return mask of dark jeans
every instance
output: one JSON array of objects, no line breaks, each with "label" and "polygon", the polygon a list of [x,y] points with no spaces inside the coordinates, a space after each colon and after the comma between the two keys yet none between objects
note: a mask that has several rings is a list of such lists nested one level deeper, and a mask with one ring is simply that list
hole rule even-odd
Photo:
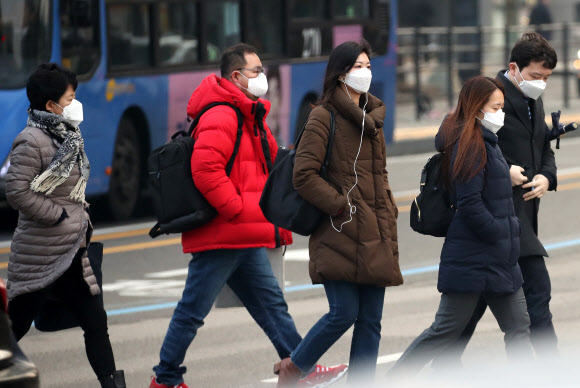
[{"label": "dark jeans", "polygon": [[[557,355],[557,338],[552,321],[552,315],[549,308],[549,303],[551,299],[551,283],[544,257],[540,256],[531,256],[518,259],[524,280],[523,289],[526,301],[527,309],[530,319],[530,331],[532,344],[537,355],[543,357],[549,357]],[[446,364],[452,363],[459,365],[461,357],[475,330],[477,324],[487,309],[487,302],[481,298],[472,317],[459,339],[447,352],[432,362],[436,369],[441,361]]]},{"label": "dark jeans", "polygon": [[384,300],[385,288],[367,285],[361,285],[345,282],[328,282],[324,285],[329,304],[329,312],[320,319],[311,329],[303,340],[292,354],[291,359],[298,368],[305,373],[309,372],[316,364],[319,359],[350,327],[354,325],[354,330],[351,345],[348,376],[349,382],[364,380],[372,380],[375,374],[381,331],[381,322]]},{"label": "dark jeans", "polygon": [[281,358],[287,358],[301,340],[292,319],[277,280],[273,273],[265,248],[249,248],[251,249],[221,250],[211,250],[193,254],[190,262],[185,286],[182,296],[174,312],[160,352],[160,363],[153,368],[158,382],[171,386],[183,384],[183,376],[186,372],[186,367],[182,366],[187,350],[212,307],[215,300],[225,284],[228,284],[244,305],[254,319],[266,333]]},{"label": "dark jeans", "polygon": [[398,376],[407,374],[412,375],[417,373],[430,361],[454,345],[472,316],[480,298],[484,299],[490,307],[501,329],[505,334],[504,339],[508,357],[513,360],[533,360],[533,353],[530,341],[529,321],[522,289],[512,294],[470,293],[442,293],[439,307],[432,325],[413,341],[389,372],[390,375]]},{"label": "dark jeans", "polygon": [[107,320],[107,314],[97,297],[91,295],[89,288],[83,277],[81,257],[84,249],[80,249],[68,270],[52,284],[45,289],[20,295],[11,300],[9,304],[9,313],[12,324],[12,329],[18,341],[29,331],[37,311],[42,305],[47,297],[56,297],[65,303],[78,320],[84,333],[86,353],[90,364],[94,372],[99,379],[111,376],[116,369],[113,353],[108,333]]}]

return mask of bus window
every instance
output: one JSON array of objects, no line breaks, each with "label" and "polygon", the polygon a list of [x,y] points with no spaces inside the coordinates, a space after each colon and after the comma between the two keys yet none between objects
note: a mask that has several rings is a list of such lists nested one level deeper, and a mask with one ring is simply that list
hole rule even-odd
[{"label": "bus window", "polygon": [[98,17],[99,11],[98,4],[98,0],[61,0],[60,4],[62,59],[63,66],[68,68],[80,76],[88,74],[97,67],[99,58],[99,46]]},{"label": "bus window", "polygon": [[246,24],[246,41],[257,48],[261,58],[276,57],[282,56],[284,52],[284,18],[283,9],[278,2],[273,1],[253,0],[247,1],[247,7],[246,11],[248,16],[246,20],[250,21]]},{"label": "bus window", "polygon": [[370,13],[369,6],[369,0],[333,0],[333,17],[338,18],[365,18],[369,17]]},{"label": "bus window", "polygon": [[28,77],[40,63],[45,63],[49,61],[51,51],[50,0],[24,0],[20,1],[8,0],[0,0],[0,88],[18,88],[24,86]]},{"label": "bus window", "polygon": [[207,57],[209,62],[215,62],[219,61],[222,53],[225,49],[238,43],[241,41],[240,16],[239,3],[236,1],[212,1],[207,3]]},{"label": "bus window", "polygon": [[197,12],[196,3],[162,2],[158,7],[160,40],[159,41],[159,60],[162,65],[170,65],[191,64],[199,62],[198,37]]},{"label": "bus window", "polygon": [[145,67],[150,65],[151,61],[151,47],[149,17],[149,6],[142,4],[111,4],[108,9],[108,53],[109,63],[112,69],[132,67]]},{"label": "bus window", "polygon": [[299,0],[295,0],[293,3],[291,12],[292,18],[299,19],[303,18],[324,19],[325,17],[325,1]]}]

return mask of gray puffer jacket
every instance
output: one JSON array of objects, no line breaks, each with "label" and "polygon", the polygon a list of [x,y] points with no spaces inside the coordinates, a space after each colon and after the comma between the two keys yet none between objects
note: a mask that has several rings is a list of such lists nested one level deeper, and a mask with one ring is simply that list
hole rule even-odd
[{"label": "gray puffer jacket", "polygon": [[[67,270],[80,247],[89,242],[93,230],[84,205],[68,197],[80,177],[80,171],[76,164],[71,172],[69,178],[49,195],[33,192],[30,188],[31,181],[49,166],[60,145],[57,140],[41,129],[28,126],[15,138],[10,155],[11,164],[6,177],[6,197],[11,206],[19,211],[18,224],[12,240],[8,269],[8,296],[11,300],[16,296],[46,288],[57,279]],[[86,253],[83,256],[83,275],[93,295],[101,293]],[[57,225],[64,208],[68,216]]]}]

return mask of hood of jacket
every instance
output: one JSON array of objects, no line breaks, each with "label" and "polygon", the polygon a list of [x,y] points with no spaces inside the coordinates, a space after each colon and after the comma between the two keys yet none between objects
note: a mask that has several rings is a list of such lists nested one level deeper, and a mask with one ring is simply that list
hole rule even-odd
[{"label": "hood of jacket", "polygon": [[386,110],[384,103],[381,100],[369,93],[360,96],[359,107],[355,104],[342,87],[338,87],[330,98],[327,104],[333,106],[335,110],[354,124],[356,128],[360,128],[363,121],[363,108],[366,102],[364,121],[364,133],[369,136],[375,136],[382,131]]},{"label": "hood of jacket", "polygon": [[257,100],[258,104],[249,98],[234,84],[224,78],[219,78],[216,74],[211,74],[203,80],[198,88],[193,93],[188,103],[187,110],[188,117],[194,118],[201,112],[203,108],[212,103],[221,102],[227,102],[239,108],[246,119],[255,120],[256,113],[256,107],[263,107],[259,113],[265,119],[269,112],[271,106],[270,102],[261,98]]}]

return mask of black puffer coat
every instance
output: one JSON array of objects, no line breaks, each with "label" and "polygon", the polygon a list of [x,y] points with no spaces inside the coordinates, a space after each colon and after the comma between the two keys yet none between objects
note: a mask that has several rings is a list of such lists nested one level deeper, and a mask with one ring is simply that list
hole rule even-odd
[{"label": "black puffer coat", "polygon": [[[457,210],[447,233],[441,254],[441,261],[439,269],[438,288],[439,292],[457,293],[478,292],[511,293],[519,289],[524,284],[518,262],[520,247],[519,236],[520,232],[519,223],[514,211],[511,182],[508,166],[497,144],[497,136],[490,131],[482,127],[482,133],[485,143],[487,156],[485,168],[467,182],[453,181],[451,197]],[[453,150],[450,166],[451,171],[457,155],[457,143]],[[438,137],[436,143],[438,150],[442,151],[443,141]]]}]

